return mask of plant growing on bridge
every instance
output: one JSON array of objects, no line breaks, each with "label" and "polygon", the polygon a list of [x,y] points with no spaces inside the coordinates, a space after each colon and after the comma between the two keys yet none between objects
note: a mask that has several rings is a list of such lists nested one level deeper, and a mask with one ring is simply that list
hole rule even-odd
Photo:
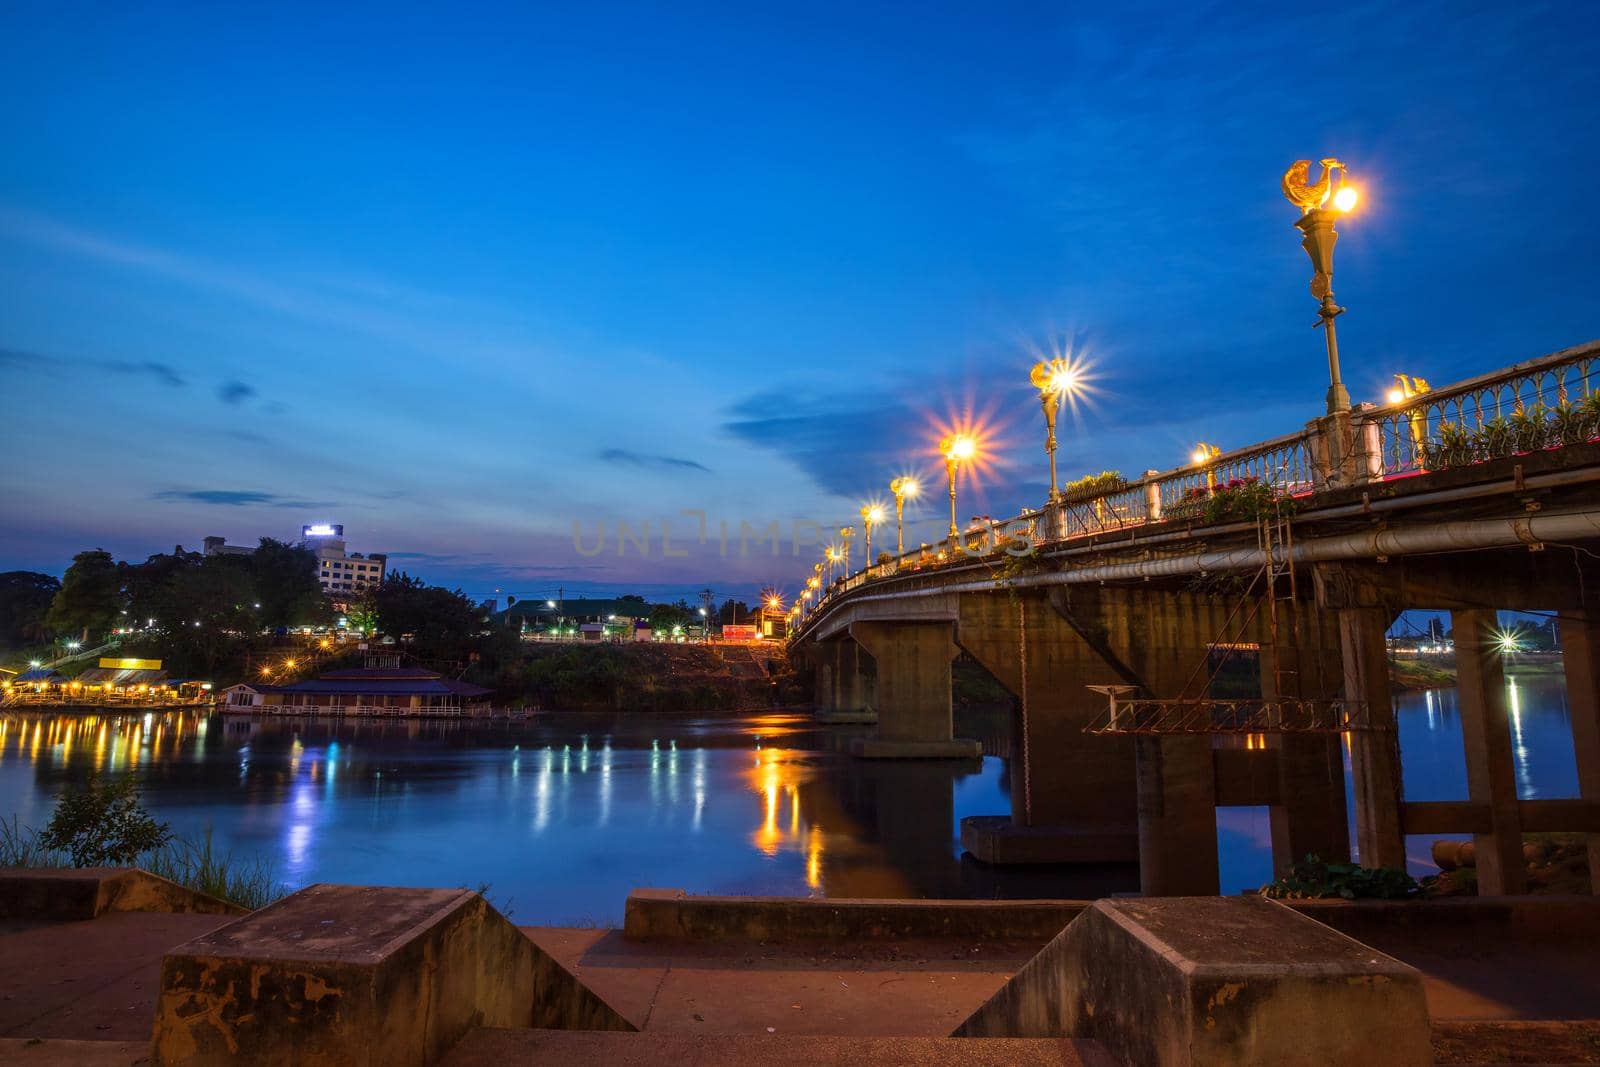
[{"label": "plant growing on bridge", "polygon": [[1203,491],[1206,495],[1204,518],[1207,523],[1219,523],[1229,521],[1254,521],[1276,514],[1292,514],[1296,504],[1287,494],[1253,476],[1240,479],[1233,479]]},{"label": "plant growing on bridge", "polygon": [[1062,498],[1068,502],[1079,502],[1121,490],[1127,487],[1127,482],[1120,471],[1106,470],[1098,474],[1086,476],[1066,483],[1062,490]]},{"label": "plant growing on bridge", "polygon": [[1550,410],[1550,427],[1553,438],[1561,445],[1569,445],[1583,443],[1593,439],[1600,431],[1600,391],[1589,394],[1577,402],[1561,401]]},{"label": "plant growing on bridge", "polygon": [[1292,864],[1288,874],[1261,887],[1260,894],[1275,899],[1419,899],[1428,895],[1427,886],[1417,881],[1402,869],[1394,867],[1368,868],[1352,863],[1327,863],[1314,855],[1307,855],[1303,860]]},{"label": "plant growing on bridge", "polygon": [[1438,442],[1429,442],[1424,445],[1423,464],[1427,469],[1433,470],[1465,465],[1475,461],[1478,447],[1476,435],[1461,424],[1453,422],[1442,422],[1439,428]]}]

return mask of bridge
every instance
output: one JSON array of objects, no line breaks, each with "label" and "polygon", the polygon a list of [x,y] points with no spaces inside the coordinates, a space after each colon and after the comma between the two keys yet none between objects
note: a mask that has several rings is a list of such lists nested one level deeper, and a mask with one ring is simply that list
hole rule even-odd
[{"label": "bridge", "polygon": [[[1043,507],[874,562],[828,584],[791,632],[791,651],[815,670],[817,714],[825,721],[875,724],[851,749],[860,759],[976,758],[979,746],[952,733],[951,665],[962,654],[976,661],[1015,697],[1011,817],[964,820],[962,842],[987,863],[1138,863],[1145,894],[1215,894],[1218,890],[1216,807],[1267,805],[1276,870],[1311,852],[1331,861],[1351,858],[1343,759],[1348,751],[1354,788],[1355,856],[1366,866],[1405,866],[1407,834],[1472,834],[1481,894],[1525,892],[1524,832],[1587,832],[1591,884],[1600,885],[1600,341],[1434,390],[1333,411],[1282,437],[1132,480],[1058,494]],[[1403,610],[1448,610],[1454,633],[1469,799],[1458,802],[1405,800],[1385,635]],[[1556,613],[1581,793],[1576,799],[1519,799],[1497,609]]]}]

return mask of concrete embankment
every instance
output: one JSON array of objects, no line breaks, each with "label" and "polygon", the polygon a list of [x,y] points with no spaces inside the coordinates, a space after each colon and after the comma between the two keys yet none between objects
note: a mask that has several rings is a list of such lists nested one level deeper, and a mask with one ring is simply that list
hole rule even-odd
[{"label": "concrete embankment", "polygon": [[374,1063],[740,1063],[1222,1063],[1427,1062],[1581,1062],[1600,1037],[1600,990],[1592,979],[1600,944],[1600,899],[1539,897],[1411,902],[1277,902],[1242,898],[992,902],[821,900],[695,896],[676,890],[638,890],[629,897],[626,930],[513,927],[470,891],[314,886],[247,917],[204,912],[205,900],[125,888],[149,878],[118,871],[0,872],[0,901],[9,917],[0,932],[0,1061],[29,1064]]}]

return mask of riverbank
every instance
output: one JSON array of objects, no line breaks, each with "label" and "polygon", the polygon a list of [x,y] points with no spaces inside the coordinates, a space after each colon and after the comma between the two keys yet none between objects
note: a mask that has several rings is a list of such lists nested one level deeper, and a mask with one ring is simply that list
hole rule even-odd
[{"label": "riverbank", "polygon": [[[1455,658],[1452,653],[1424,656],[1389,656],[1391,687],[1397,691],[1414,691],[1453,687],[1457,679]],[[1561,677],[1564,669],[1559,653],[1525,654],[1509,658],[1503,664],[1508,677]]]}]

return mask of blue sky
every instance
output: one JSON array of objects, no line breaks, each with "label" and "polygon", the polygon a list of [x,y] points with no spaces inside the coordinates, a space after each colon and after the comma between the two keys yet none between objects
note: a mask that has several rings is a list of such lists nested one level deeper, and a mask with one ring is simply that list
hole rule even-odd
[{"label": "blue sky", "polygon": [[[1594,131],[1600,8],[1584,4],[1110,5],[584,5],[278,5],[249,12],[221,6],[8,5],[0,29],[0,364],[6,388],[0,565],[59,571],[75,549],[98,545],[133,559],[219,533],[238,543],[320,521],[344,522],[353,549],[390,552],[396,565],[476,593],[791,588],[817,556],[788,547],[797,521],[839,526],[898,472],[932,468],[933,418],[973,410],[1001,426],[996,468],[961,510],[1002,515],[1043,497],[1042,427],[1025,375],[1038,352],[1067,346],[1095,361],[1097,397],[1063,432],[1062,474],[1175,466],[1200,438],[1230,447],[1292,430],[1320,413],[1326,380],[1306,261],[1276,183],[1290,160],[1339,155],[1365,191],[1364,210],[1342,227],[1335,278],[1347,379],[1357,399],[1378,397],[1395,370],[1447,382],[1597,336],[1588,216],[1600,151]],[[739,523],[784,529],[784,550],[738,556]],[[616,549],[617,523],[650,524],[650,557]],[[923,514],[929,535],[941,528],[937,496]],[[663,519],[681,555],[661,556]]]}]

